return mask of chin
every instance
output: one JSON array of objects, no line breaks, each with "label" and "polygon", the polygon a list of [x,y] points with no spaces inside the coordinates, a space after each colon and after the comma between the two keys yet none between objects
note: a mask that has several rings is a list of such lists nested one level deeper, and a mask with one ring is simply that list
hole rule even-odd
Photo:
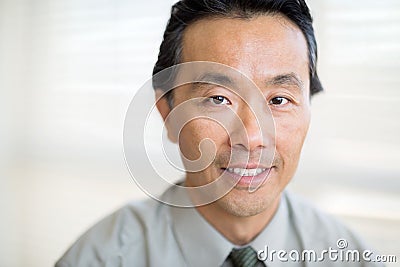
[{"label": "chin", "polygon": [[261,213],[269,208],[274,206],[276,198],[270,194],[266,194],[263,189],[265,188],[260,188],[256,192],[250,193],[246,190],[240,190],[234,189],[222,198],[218,200],[216,204],[228,213],[234,216],[239,217],[248,217],[257,215]]}]

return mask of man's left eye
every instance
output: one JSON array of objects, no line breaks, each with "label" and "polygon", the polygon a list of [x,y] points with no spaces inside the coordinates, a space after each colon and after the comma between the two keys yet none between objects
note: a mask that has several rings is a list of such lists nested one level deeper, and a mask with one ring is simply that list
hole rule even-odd
[{"label": "man's left eye", "polygon": [[227,105],[231,104],[229,100],[226,97],[222,96],[213,96],[209,98],[211,99],[210,100],[213,104],[218,105]]},{"label": "man's left eye", "polygon": [[289,103],[289,100],[287,98],[283,97],[274,97],[276,98],[272,98],[269,102],[269,104],[277,106],[285,105],[285,104]]}]

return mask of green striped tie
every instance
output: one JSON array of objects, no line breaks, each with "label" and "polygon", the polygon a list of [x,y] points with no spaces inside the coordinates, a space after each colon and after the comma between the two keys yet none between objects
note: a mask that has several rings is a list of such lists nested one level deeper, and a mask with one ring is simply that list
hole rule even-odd
[{"label": "green striped tie", "polygon": [[[262,266],[266,266],[258,259],[256,251],[252,248],[252,247],[248,246],[240,249],[232,249],[231,253],[229,255],[231,259],[234,266],[235,267],[252,267],[257,266],[255,265]],[[258,265],[260,263],[263,265]]]}]

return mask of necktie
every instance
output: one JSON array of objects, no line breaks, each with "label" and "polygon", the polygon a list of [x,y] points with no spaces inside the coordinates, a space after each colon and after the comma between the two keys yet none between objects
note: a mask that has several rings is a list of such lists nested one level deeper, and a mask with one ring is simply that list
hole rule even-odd
[{"label": "necktie", "polygon": [[232,249],[232,250],[229,256],[234,266],[235,267],[247,267],[262,266],[266,266],[258,259],[256,251],[252,248],[252,247],[248,246],[240,249]]}]

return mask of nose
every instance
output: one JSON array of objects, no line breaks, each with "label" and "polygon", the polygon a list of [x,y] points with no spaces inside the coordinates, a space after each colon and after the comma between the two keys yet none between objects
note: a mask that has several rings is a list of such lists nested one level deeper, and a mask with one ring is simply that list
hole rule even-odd
[{"label": "nose", "polygon": [[261,148],[266,148],[271,141],[273,134],[268,129],[274,130],[274,127],[272,117],[261,110],[258,110],[247,105],[245,105],[239,109],[237,115],[237,120],[231,133],[231,146],[240,146],[244,147],[248,151],[252,151]]}]

